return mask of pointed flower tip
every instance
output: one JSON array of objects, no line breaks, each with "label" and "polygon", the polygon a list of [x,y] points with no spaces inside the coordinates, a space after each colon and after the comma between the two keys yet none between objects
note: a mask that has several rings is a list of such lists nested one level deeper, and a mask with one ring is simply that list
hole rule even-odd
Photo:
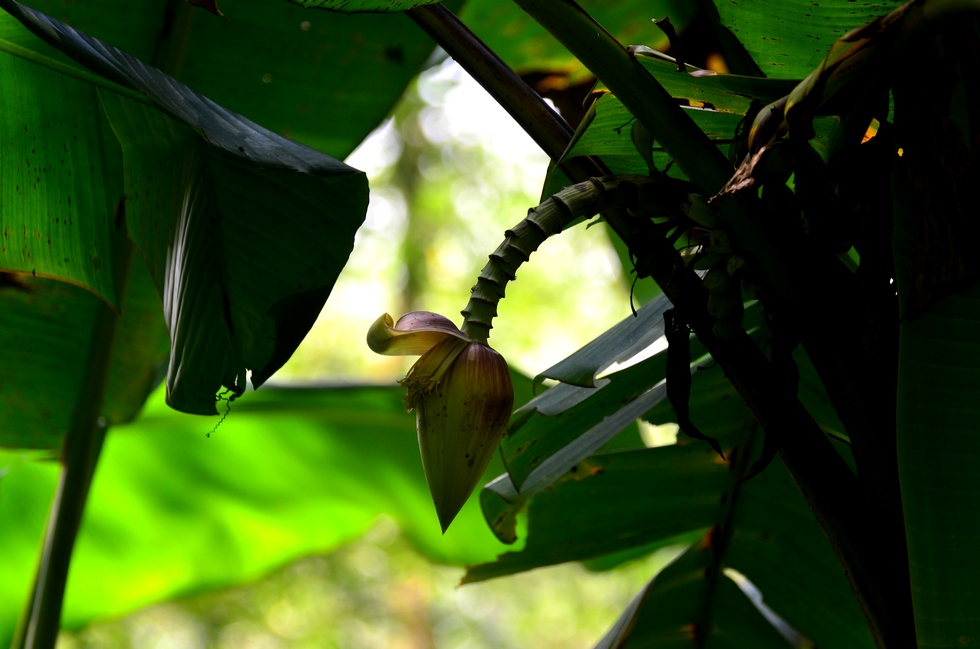
[{"label": "pointed flower tip", "polygon": [[445,535],[451,525],[467,502],[475,484],[465,491],[451,492],[442,494],[450,500],[435,501],[435,493],[432,493],[434,503],[442,534]]},{"label": "pointed flower tip", "polygon": [[426,477],[443,532],[447,529],[480,481],[508,425],[513,405],[513,386],[506,361],[498,352],[479,342],[470,342],[459,349],[435,388],[416,402],[418,438]]},{"label": "pointed flower tip", "polygon": [[452,514],[444,517],[443,512],[437,512],[438,516],[442,534],[445,535],[458,512]]},{"label": "pointed flower tip", "polygon": [[423,467],[442,530],[444,534],[464,505],[485,471],[509,423],[514,397],[509,367],[503,357],[483,342],[472,340],[445,317],[435,313],[418,311],[406,314],[396,322],[386,313],[372,325],[367,337],[368,345],[377,353],[391,355],[421,355],[401,384],[407,388],[406,404],[409,410],[416,410],[418,438]]},{"label": "pointed flower tip", "polygon": [[451,338],[470,340],[447,318],[436,313],[418,311],[405,314],[395,323],[389,314],[385,313],[373,323],[367,335],[368,346],[376,353],[386,355],[422,355],[444,340]]}]

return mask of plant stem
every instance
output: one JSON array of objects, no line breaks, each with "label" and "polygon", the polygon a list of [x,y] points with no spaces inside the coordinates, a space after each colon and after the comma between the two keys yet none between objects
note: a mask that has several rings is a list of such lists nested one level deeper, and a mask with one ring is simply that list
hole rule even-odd
[{"label": "plant stem", "polygon": [[580,217],[590,217],[600,212],[623,207],[637,207],[643,189],[660,181],[643,176],[623,176],[598,179],[594,178],[564,189],[529,211],[528,216],[505,234],[505,239],[491,255],[471,292],[470,300],[462,312],[464,320],[461,330],[472,339],[486,344],[499,300],[504,297],[506,284],[516,278],[516,271],[547,238],[562,231],[570,222]]},{"label": "plant stem", "polygon": [[[70,427],[63,441],[60,476],[51,509],[32,595],[14,637],[11,649],[54,649],[58,637],[63,601],[74,544],[80,527],[89,490],[107,430],[107,425],[101,414],[110,367],[114,342],[120,316],[105,303],[101,301],[92,332],[83,378],[83,387],[72,415]],[[119,278],[128,278],[133,247],[124,234],[120,235],[117,272]],[[117,284],[122,296],[126,283],[124,279]]]},{"label": "plant stem", "polygon": [[[610,175],[610,170],[599,160],[584,156],[577,156],[569,160],[562,159],[574,131],[560,115],[556,112],[443,4],[417,6],[407,12],[435,41],[495,99],[573,182],[580,182],[589,178]],[[626,217],[614,209],[602,214],[606,221],[624,242],[629,242],[629,230]]]},{"label": "plant stem", "polygon": [[705,587],[700,609],[696,624],[701,629],[712,629],[711,620],[719,581],[723,576],[727,553],[736,530],[735,520],[743,478],[749,470],[752,453],[758,445],[759,424],[749,415],[744,425],[744,438],[731,460],[732,487],[727,493],[727,502],[720,520],[710,531],[711,547],[711,562],[704,574]]},{"label": "plant stem", "polygon": [[471,75],[479,79],[482,86],[520,125],[533,124],[538,126],[526,132],[553,159],[558,159],[564,151],[573,132],[572,128],[533,90],[447,8],[441,4],[417,6],[406,13]]},{"label": "plant stem", "polygon": [[15,639],[14,647],[29,649],[53,649],[57,640],[64,594],[73,547],[81,521],[89,488],[106,432],[104,422],[96,421],[86,430],[78,429],[65,437],[61,461],[62,467],[50,514],[34,588],[19,640]]}]

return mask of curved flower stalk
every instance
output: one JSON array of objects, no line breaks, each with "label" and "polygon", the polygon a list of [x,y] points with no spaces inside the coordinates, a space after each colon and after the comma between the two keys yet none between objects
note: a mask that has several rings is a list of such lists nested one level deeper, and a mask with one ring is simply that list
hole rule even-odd
[{"label": "curved flower stalk", "polygon": [[528,212],[528,216],[505,234],[505,241],[493,252],[471,291],[471,299],[462,312],[464,321],[461,331],[446,317],[430,312],[409,312],[396,322],[386,313],[373,324],[366,339],[371,350],[383,355],[421,355],[401,383],[408,391],[405,402],[409,410],[416,410],[418,437],[425,475],[444,533],[477,484],[505,432],[513,404],[513,387],[505,359],[487,345],[492,320],[507,283],[515,278],[516,269],[550,236],[561,232],[572,220],[619,207],[634,208],[650,197],[644,195],[658,180],[641,176],[620,176],[590,180],[564,189]]},{"label": "curved flower stalk", "polygon": [[484,343],[471,340],[444,316],[427,312],[411,312],[394,323],[388,314],[381,315],[368,332],[368,345],[377,353],[389,355],[422,355],[400,383],[409,390],[404,400],[408,408],[416,412],[418,438],[425,476],[444,533],[481,478],[508,424],[514,400],[513,387],[507,364],[503,357]]},{"label": "curved flower stalk", "polygon": [[486,341],[492,328],[491,321],[497,314],[495,306],[504,295],[506,283],[516,278],[516,271],[548,237],[559,233],[573,221],[581,217],[589,218],[601,212],[622,207],[633,209],[651,202],[654,187],[660,182],[658,178],[632,175],[621,175],[601,178],[595,178],[564,188],[536,207],[529,210],[527,217],[505,233],[505,239],[489,257],[489,261],[482,270],[476,284],[472,287],[470,300],[462,312],[465,318],[462,330],[473,339]]}]

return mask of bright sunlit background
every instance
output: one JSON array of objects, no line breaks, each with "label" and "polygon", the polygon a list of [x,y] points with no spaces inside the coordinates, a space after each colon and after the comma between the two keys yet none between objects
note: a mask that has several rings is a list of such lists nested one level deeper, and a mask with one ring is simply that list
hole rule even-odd
[{"label": "bright sunlit background", "polygon": [[[549,648],[592,647],[641,587],[671,556],[669,551],[642,558],[610,572],[591,572],[575,563],[457,589],[462,570],[431,565],[413,550],[390,519],[381,519],[367,537],[330,555],[306,558],[255,584],[154,606],[123,619],[97,623],[76,633],[62,633],[58,649],[135,647],[141,649],[266,649],[322,647],[406,649]],[[312,333],[274,380],[280,382],[395,382],[414,360],[375,356],[363,341],[370,324],[385,311],[396,318],[408,310],[435,310],[462,324],[459,313],[482,266],[508,229],[538,203],[548,160],[507,114],[450,60],[425,71],[388,120],[347,161],[369,174],[372,192],[367,221],[357,235],[353,253]],[[507,289],[490,341],[519,370],[533,377],[629,314],[629,284],[602,225],[588,229],[580,226],[546,242]]]},{"label": "bright sunlit background", "polygon": [[[372,198],[366,222],[356,236],[353,253],[312,333],[276,378],[282,381],[348,377],[353,380],[394,380],[413,361],[373,355],[364,344],[365,332],[376,318],[387,311],[396,319],[408,310],[436,311],[461,324],[460,312],[488,256],[503,239],[504,231],[519,222],[539,200],[549,159],[494,100],[450,59],[423,73],[392,116],[346,160],[369,174]],[[629,313],[628,284],[602,225],[587,230],[580,226],[546,242],[518,274],[518,281],[509,285],[489,342],[518,369],[532,376],[563,358]]]}]

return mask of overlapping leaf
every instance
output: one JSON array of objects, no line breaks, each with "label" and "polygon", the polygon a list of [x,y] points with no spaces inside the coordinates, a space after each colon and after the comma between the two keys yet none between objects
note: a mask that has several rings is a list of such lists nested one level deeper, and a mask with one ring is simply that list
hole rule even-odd
[{"label": "overlapping leaf", "polygon": [[732,31],[767,76],[784,78],[803,78],[818,66],[834,41],[848,31],[894,9],[898,3],[881,0],[857,3],[846,0],[823,0],[817,3],[806,0],[741,0],[737,3],[716,1],[721,23]]},{"label": "overlapping leaf", "polygon": [[501,453],[510,476],[521,493],[533,493],[557,479],[580,461],[598,450],[607,442],[666,397],[666,386],[662,379],[666,365],[664,353],[610,376],[609,382],[597,388],[581,388],[565,385],[559,385],[549,389],[517,412],[501,445]]},{"label": "overlapping leaf", "polygon": [[[599,155],[615,173],[643,173],[648,170],[636,150],[630,134],[633,118],[614,96],[604,96],[597,106],[596,117],[590,127],[566,154],[567,159],[579,155]],[[741,120],[741,116],[737,114],[711,110],[696,109],[686,111],[702,130],[726,152],[736,128]],[[658,169],[665,169],[670,159],[660,146],[655,145],[653,151],[654,161]]]},{"label": "overlapping leaf", "polygon": [[729,578],[719,574],[710,579],[705,577],[705,570],[710,565],[712,549],[709,539],[702,539],[663,570],[636,596],[607,635],[596,645],[596,649],[611,649],[621,647],[656,647],[683,649],[702,646],[718,646],[749,649],[784,649],[790,645]]},{"label": "overlapping leaf", "polygon": [[577,464],[560,479],[529,499],[516,493],[506,474],[487,486],[480,497],[488,523],[503,542],[516,541],[515,524],[517,514],[527,505],[528,521],[527,543],[522,551],[503,554],[494,562],[470,568],[463,582],[475,582],[573,560],[585,560],[628,549],[658,543],[664,545],[678,543],[678,537],[707,529],[718,519],[719,495],[730,487],[732,474],[713,451],[685,446],[671,446],[652,449],[629,450],[595,455]]},{"label": "overlapping leaf", "polygon": [[280,1],[221,0],[222,19],[178,1],[148,0],[135,4],[118,0],[66,3],[59,0],[33,0],[31,6],[170,73],[184,83],[218,103],[278,133],[342,160],[384,119],[416,72],[433,50],[432,40],[402,15],[358,16],[306,11],[300,6]]},{"label": "overlapping leaf", "polygon": [[635,53],[638,62],[674,97],[690,106],[744,115],[753,101],[767,104],[789,93],[797,83],[791,75],[779,75],[780,79],[728,74],[719,74],[687,65],[685,73],[680,73],[675,63],[652,50],[640,48]]},{"label": "overlapping leaf", "polygon": [[54,277],[84,287],[118,308],[114,264],[117,254],[112,225],[117,206],[123,197],[119,146],[98,103],[97,87],[68,73],[59,60],[29,46],[38,41],[7,15],[0,14],[0,43],[8,53],[16,43],[16,55],[0,54],[0,84],[8,90],[0,95],[3,145],[0,149],[0,209],[3,213],[0,268],[28,275]]},{"label": "overlapping leaf", "polygon": [[[516,411],[507,434],[501,442],[501,453],[515,487],[526,496],[536,493],[560,477],[580,461],[598,450],[618,434],[663,401],[666,396],[666,356],[662,349],[652,357],[605,377],[592,388],[561,384],[552,387]],[[622,360],[623,348],[604,335],[565,361],[578,378],[584,377],[583,369],[592,366],[609,366],[614,358]],[[642,335],[638,329],[631,334],[651,343],[663,331],[662,310],[665,300],[647,307],[653,312],[659,311],[659,317],[645,317],[647,333]],[[746,311],[745,326],[754,330],[761,322],[761,308],[751,305]],[[699,360],[706,352],[695,339],[692,343],[692,357]],[[608,352],[611,356],[603,363],[594,352]],[[632,344],[630,337],[619,342],[630,348]],[[623,331],[629,331],[629,320],[622,322]],[[692,367],[692,372],[698,368],[697,360]]]},{"label": "overlapping leaf", "polygon": [[852,595],[843,571],[799,490],[782,464],[777,459],[762,473],[744,483],[738,495],[738,504],[734,511],[732,536],[723,563],[743,574],[763,593],[766,602],[777,614],[819,646],[872,647],[873,642],[860,608]]},{"label": "overlapping leaf", "polygon": [[[688,66],[689,73],[679,73],[674,65],[663,58],[639,52],[637,59],[677,101],[686,107],[686,113],[726,156],[740,122],[754,101],[760,107],[797,91],[803,84],[793,79],[770,79],[733,75],[720,75]],[[599,156],[613,173],[647,174],[647,164],[637,151],[631,135],[634,119],[614,95],[601,95],[596,101],[592,111],[578,130],[563,159],[589,155]],[[822,153],[837,132],[838,119],[821,117],[813,124],[815,148]],[[549,174],[543,193],[549,195],[569,181],[560,171],[553,169]],[[661,170],[667,169],[671,159],[656,142],[652,152],[654,165]],[[675,165],[667,170],[671,175],[682,178],[683,174]]]},{"label": "overlapping leaf", "polygon": [[977,515],[980,478],[975,466],[978,373],[976,368],[980,353],[977,343],[977,332],[980,327],[980,296],[976,289],[940,300],[928,314],[902,324],[902,351],[899,377],[898,456],[909,551],[912,596],[919,647],[953,646],[977,635],[980,625],[975,603],[980,595],[980,566],[975,549],[978,536]]},{"label": "overlapping leaf", "polygon": [[[167,387],[171,406],[198,414],[214,413],[214,395],[221,386],[242,392],[247,368],[253,370],[253,384],[260,385],[287,360],[316,318],[351,250],[354,232],[363,219],[368,199],[365,176],[340,162],[274,134],[221,107],[125,53],[10,0],[0,4],[33,31],[100,76],[140,94],[102,92],[101,103],[123,148],[128,202],[125,209],[130,236],[136,242],[163,297],[172,348]],[[87,240],[76,237],[88,258]],[[92,220],[107,228],[108,217]],[[36,210],[24,218],[39,218]],[[38,43],[32,51],[45,52]]]},{"label": "overlapping leaf", "polygon": [[[0,446],[19,448],[57,448],[67,430],[86,381],[85,366],[98,310],[103,307],[97,296],[59,281],[1,276],[9,278],[0,287],[0,365],[6,369],[0,376]],[[160,309],[159,297],[147,272],[138,259],[122,302],[123,315],[119,323],[102,414],[110,425],[126,423],[135,417],[146,398],[163,377],[169,352],[169,341]]]},{"label": "overlapping leaf", "polygon": [[[600,157],[613,174],[639,174],[646,175],[649,171],[646,163],[637,151],[631,137],[631,128],[634,121],[633,117],[614,96],[606,94],[597,98],[590,124],[584,130],[580,130],[562,159],[567,160],[577,156],[595,155]],[[742,117],[736,115],[698,109],[687,111],[698,123],[709,129],[719,146],[726,154],[733,134]],[[543,195],[551,195],[570,182],[559,169],[552,169],[546,180]],[[653,149],[653,162],[660,171],[666,169],[671,158],[656,144]],[[679,170],[672,168],[669,175],[676,177],[683,177]]]},{"label": "overlapping leaf", "polygon": [[[657,576],[621,624],[622,638],[632,633],[637,647],[661,642],[666,646],[692,646],[691,629],[699,624],[704,634],[726,634],[728,628],[738,629],[747,600],[739,598],[719,572],[728,566],[745,575],[761,590],[767,602],[786,622],[821,646],[871,647],[870,636],[843,574],[802,497],[782,465],[774,463],[765,472],[741,484],[739,480],[759,448],[758,435],[744,407],[718,367],[694,374],[691,408],[701,430],[719,440],[731,462],[725,463],[705,445],[681,439],[682,445],[595,455],[585,460],[561,478],[529,498],[518,495],[504,477],[488,486],[480,497],[486,518],[502,540],[513,541],[517,516],[523,509],[528,519],[525,549],[501,555],[495,563],[471,567],[464,581],[488,579],[562,561],[581,560],[634,547],[653,548],[711,528],[677,563]],[[659,424],[674,418],[666,401],[644,418]],[[754,621],[747,628],[763,637],[780,638]]]},{"label": "overlapping leaf", "polygon": [[663,312],[671,306],[667,297],[661,295],[639,309],[636,315],[628,317],[567,358],[540,373],[537,379],[550,378],[570,385],[592,388],[596,387],[595,376],[601,371],[613,364],[631,358],[653,344],[664,335]]},{"label": "overlapping leaf", "polygon": [[[701,642],[707,637],[737,642],[733,646],[787,646],[786,641],[776,642],[775,628],[766,629],[744,599],[735,597],[731,582],[720,572],[729,567],[748,578],[762,594],[767,605],[786,625],[819,646],[874,647],[861,613],[828,544],[787,472],[780,464],[773,464],[764,472],[729,493],[728,524],[720,524],[694,544],[676,562],[654,577],[599,646],[692,646],[691,629],[700,628]],[[771,640],[751,640],[769,636]]]}]

